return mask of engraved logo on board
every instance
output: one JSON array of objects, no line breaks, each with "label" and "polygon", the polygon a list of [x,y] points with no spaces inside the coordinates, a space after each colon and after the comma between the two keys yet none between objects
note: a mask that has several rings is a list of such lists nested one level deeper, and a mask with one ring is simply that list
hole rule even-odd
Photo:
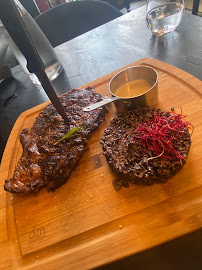
[{"label": "engraved logo on board", "polygon": [[39,241],[43,239],[44,239],[45,235],[45,227],[38,227],[34,226],[33,228],[29,233],[29,239],[33,241]]}]

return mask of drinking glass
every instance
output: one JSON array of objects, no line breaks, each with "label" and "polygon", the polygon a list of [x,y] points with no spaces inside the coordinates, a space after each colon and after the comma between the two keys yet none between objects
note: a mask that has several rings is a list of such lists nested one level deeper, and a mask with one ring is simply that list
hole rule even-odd
[{"label": "drinking glass", "polygon": [[[46,73],[48,77],[51,81],[55,79],[60,75],[63,70],[62,65],[57,56],[56,53],[48,40],[42,31],[34,20],[18,0],[13,0],[24,24],[29,35],[43,63]],[[27,65],[27,60],[23,54],[23,50],[26,51],[26,45],[23,40],[23,27],[20,23],[21,29],[18,28],[18,35],[16,35],[16,31],[15,26],[11,21],[6,18],[7,14],[5,14],[5,17],[1,18],[0,23],[0,28],[9,46],[19,63],[22,67],[25,72],[33,82],[34,84],[41,85],[37,77],[33,72],[33,70],[28,70]],[[35,60],[33,55],[30,55],[30,63]],[[15,15],[14,10],[10,10],[10,15],[14,14]],[[19,21],[16,16],[14,16],[14,22]]]},{"label": "drinking glass", "polygon": [[146,14],[146,18],[147,26],[151,31],[154,35],[161,36],[168,33],[173,32],[180,23],[181,21],[184,10],[184,0],[147,0]]}]

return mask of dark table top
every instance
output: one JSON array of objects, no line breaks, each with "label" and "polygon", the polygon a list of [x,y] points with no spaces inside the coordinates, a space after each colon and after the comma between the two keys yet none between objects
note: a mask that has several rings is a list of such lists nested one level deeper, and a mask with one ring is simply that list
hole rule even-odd
[{"label": "dark table top", "polygon": [[[52,83],[59,95],[98,78],[139,59],[146,57],[150,57],[158,59],[173,65],[186,71],[198,78],[202,81],[202,18],[191,14],[185,13],[181,23],[175,32],[161,37],[153,36],[146,26],[145,17],[145,7],[142,7],[119,18],[59,46],[55,49],[64,67],[64,72]],[[135,269],[171,269],[202,269],[201,247],[202,245],[202,231],[197,231],[189,235],[136,255],[121,261],[102,268],[103,269]],[[6,79],[0,83],[0,158],[11,130],[18,116],[24,111],[48,100],[48,99],[43,89],[32,84],[20,66],[16,66],[12,70],[14,78]]]}]

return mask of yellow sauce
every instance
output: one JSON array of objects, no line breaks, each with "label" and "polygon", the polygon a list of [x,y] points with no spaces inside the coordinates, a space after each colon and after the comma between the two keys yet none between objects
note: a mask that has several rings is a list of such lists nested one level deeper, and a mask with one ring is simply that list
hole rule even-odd
[{"label": "yellow sauce", "polygon": [[132,80],[134,81],[130,81],[120,86],[114,93],[117,96],[122,98],[126,98],[138,96],[143,94],[151,88],[151,84],[144,80]]}]

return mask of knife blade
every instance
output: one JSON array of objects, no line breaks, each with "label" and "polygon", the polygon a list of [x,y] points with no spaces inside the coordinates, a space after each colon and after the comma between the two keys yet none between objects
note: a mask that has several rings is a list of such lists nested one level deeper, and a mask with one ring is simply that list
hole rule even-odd
[{"label": "knife blade", "polygon": [[[32,40],[31,36],[23,20],[23,16],[19,12],[14,1],[12,0],[0,0],[0,18],[9,33],[10,29],[12,33],[15,26],[16,32],[20,33],[20,38],[23,38],[23,53],[27,61],[28,65],[28,69],[35,73],[41,83],[42,86],[52,103],[58,112],[65,121],[68,121],[68,118],[62,105],[55,91],[53,86],[48,77],[45,71],[45,67],[35,45]],[[16,34],[14,37],[14,41],[19,41],[19,36]],[[12,23],[9,22],[9,18],[12,18]]]}]

